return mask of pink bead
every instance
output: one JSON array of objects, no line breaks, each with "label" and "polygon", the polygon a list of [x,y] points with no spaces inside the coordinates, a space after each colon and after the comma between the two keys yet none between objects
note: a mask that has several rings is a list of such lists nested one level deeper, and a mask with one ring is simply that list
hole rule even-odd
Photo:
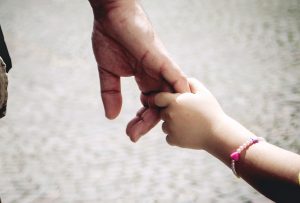
[{"label": "pink bead", "polygon": [[238,161],[240,157],[240,153],[236,152],[233,152],[230,156],[233,160]]}]

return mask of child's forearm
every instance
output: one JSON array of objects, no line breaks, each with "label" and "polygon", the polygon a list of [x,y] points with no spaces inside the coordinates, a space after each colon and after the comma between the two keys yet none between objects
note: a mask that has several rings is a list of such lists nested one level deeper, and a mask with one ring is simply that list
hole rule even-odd
[{"label": "child's forearm", "polygon": [[189,82],[192,93],[179,94],[163,93],[158,94],[155,98],[155,104],[160,107],[165,107],[161,112],[161,116],[164,121],[162,128],[167,135],[167,142],[172,145],[194,149],[203,149],[219,159],[227,165],[233,169],[234,173],[240,176],[264,195],[277,202],[300,202],[300,187],[298,181],[298,175],[300,171],[300,156],[269,144],[263,141],[258,141],[255,135],[237,122],[225,115],[217,101],[213,96],[202,84],[195,80],[190,79]]},{"label": "child's forearm", "polygon": [[[264,142],[258,142],[260,143],[254,144],[242,152],[240,160],[236,164],[236,170],[239,175],[250,184],[264,195],[277,202],[300,202],[300,189],[298,177],[300,170],[300,156],[294,153],[285,150]],[[224,122],[215,128],[213,138],[206,150],[213,155],[225,163],[227,166],[231,167],[231,161],[230,154],[234,151],[241,145],[249,140],[249,137],[254,136],[251,132],[235,121],[230,118],[226,118]]]}]

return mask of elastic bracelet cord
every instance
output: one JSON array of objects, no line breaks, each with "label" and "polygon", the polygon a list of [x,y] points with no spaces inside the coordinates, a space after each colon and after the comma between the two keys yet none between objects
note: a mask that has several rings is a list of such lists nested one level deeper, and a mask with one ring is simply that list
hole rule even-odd
[{"label": "elastic bracelet cord", "polygon": [[243,145],[239,146],[235,152],[231,153],[230,158],[231,156],[231,168],[233,172],[236,176],[237,177],[239,178],[240,177],[237,173],[236,168],[236,163],[239,161],[241,153],[242,152],[247,149],[254,144],[258,143],[260,141],[264,141],[264,138],[260,137],[253,137],[255,138],[250,138],[250,140],[249,140],[245,143]]}]

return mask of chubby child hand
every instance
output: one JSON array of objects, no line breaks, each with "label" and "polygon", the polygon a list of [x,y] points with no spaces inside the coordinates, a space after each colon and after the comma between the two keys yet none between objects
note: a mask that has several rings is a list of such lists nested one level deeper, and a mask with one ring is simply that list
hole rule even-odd
[{"label": "chubby child hand", "polygon": [[226,116],[215,98],[198,80],[190,78],[189,81],[190,88],[192,93],[173,93],[161,92],[154,96],[154,101],[157,106],[163,108],[161,111],[161,119],[163,120],[162,129],[165,134],[167,134],[166,141],[171,145],[187,148],[196,149],[206,149],[212,140],[214,135],[214,131],[218,126],[218,124],[223,122]]}]

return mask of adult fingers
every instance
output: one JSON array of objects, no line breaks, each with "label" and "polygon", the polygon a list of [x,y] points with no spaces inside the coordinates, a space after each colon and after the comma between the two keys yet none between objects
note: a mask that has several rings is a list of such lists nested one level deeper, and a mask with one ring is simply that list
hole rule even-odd
[{"label": "adult fingers", "polygon": [[[148,47],[146,52],[141,56],[140,55],[141,61],[141,65],[148,68],[149,71],[154,73],[155,75],[158,74],[157,76],[163,76],[163,77],[172,87],[175,91],[181,93],[186,92],[190,92],[190,89],[187,81],[187,77],[184,74],[179,67],[172,59],[168,54],[165,48],[162,43],[159,39],[155,38],[154,42],[151,44],[150,48]],[[140,47],[138,47],[139,49],[140,51]]]},{"label": "adult fingers", "polygon": [[162,67],[161,65],[161,70],[160,68],[161,73],[167,82],[173,87],[176,92],[182,93],[186,92],[190,92],[190,88],[188,84],[187,78],[177,65],[173,62],[172,61],[169,63],[165,63]]},{"label": "adult fingers", "polygon": [[194,78],[188,78],[188,82],[192,93],[199,93],[203,92],[210,93],[208,89],[198,80]]},{"label": "adult fingers", "polygon": [[141,136],[145,134],[151,129],[159,122],[160,118],[159,114],[159,110],[152,108],[150,108],[142,107],[138,112],[135,118],[134,118],[128,123],[126,131],[127,135],[130,137],[131,141],[136,142]]},{"label": "adult fingers", "polygon": [[147,67],[153,68],[151,69],[156,69],[157,66],[159,71],[159,72],[168,83],[172,86],[176,93],[177,92],[182,93],[186,92],[190,92],[190,89],[188,83],[187,78],[185,75],[179,67],[172,59],[168,54],[166,50],[160,40],[157,40],[155,45],[157,50],[153,51],[153,55],[149,54],[148,55],[148,61],[149,65]]},{"label": "adult fingers", "polygon": [[154,108],[158,107],[155,104],[154,100],[155,96],[158,93],[149,94],[147,95],[143,93],[141,93],[140,97],[141,103],[142,103],[144,107]]},{"label": "adult fingers", "polygon": [[121,109],[122,103],[122,99],[120,87],[120,77],[113,74],[99,67],[99,71],[101,90],[101,95],[105,111],[106,118],[113,119],[119,115]]},{"label": "adult fingers", "polygon": [[163,92],[156,94],[154,97],[154,104],[158,107],[166,107],[173,101],[177,98],[178,94],[171,93],[167,92]]}]

